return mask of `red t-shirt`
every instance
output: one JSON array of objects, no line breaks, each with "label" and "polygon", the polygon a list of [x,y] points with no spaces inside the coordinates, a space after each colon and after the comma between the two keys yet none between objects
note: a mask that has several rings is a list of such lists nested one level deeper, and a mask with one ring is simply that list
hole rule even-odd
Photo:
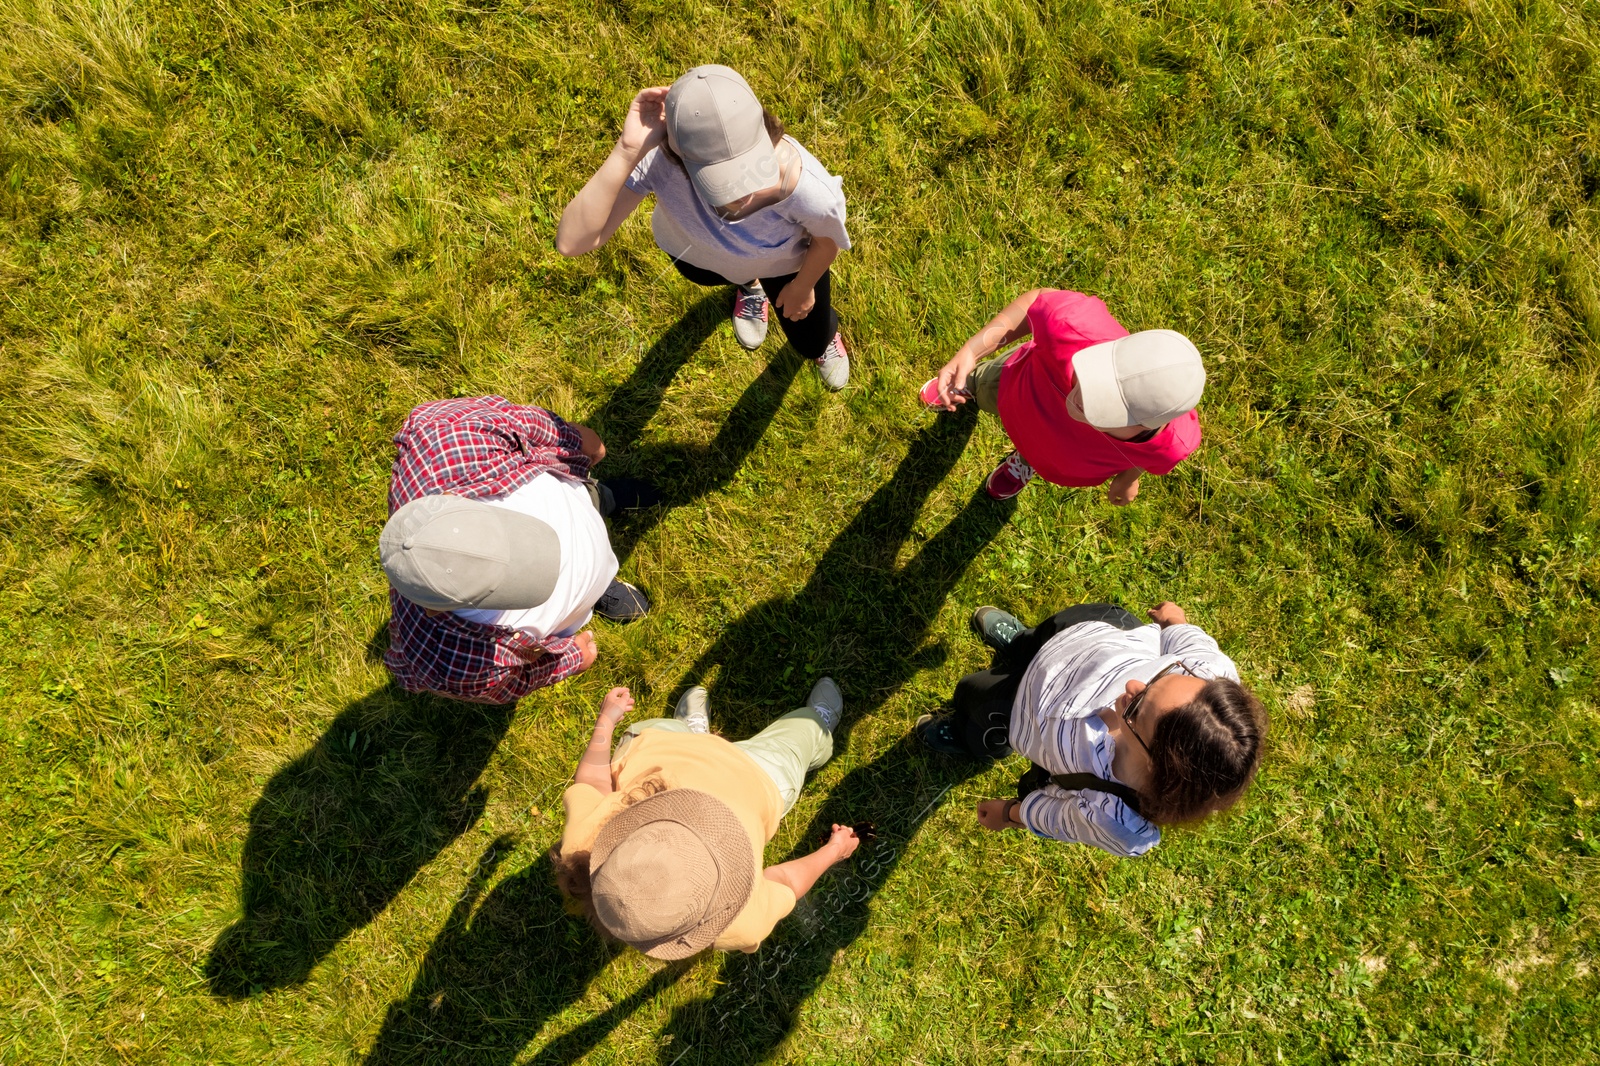
[{"label": "red t-shirt", "polygon": [[1055,484],[1081,487],[1098,485],[1132,467],[1160,476],[1168,473],[1198,447],[1201,437],[1197,412],[1191,411],[1170,422],[1149,439],[1138,443],[1119,440],[1068,415],[1065,400],[1075,381],[1071,358],[1080,349],[1129,335],[1099,299],[1065,289],[1042,292],[1026,313],[1033,339],[1021,345],[1002,368],[998,399],[1001,423],[1025,461],[1044,479]]}]

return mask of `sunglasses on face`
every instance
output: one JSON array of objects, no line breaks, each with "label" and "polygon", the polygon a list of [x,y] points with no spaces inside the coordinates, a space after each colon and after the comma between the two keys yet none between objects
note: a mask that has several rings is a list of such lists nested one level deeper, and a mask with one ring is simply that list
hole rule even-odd
[{"label": "sunglasses on face", "polygon": [[1174,671],[1179,671],[1197,678],[1206,679],[1201,673],[1181,660],[1177,660],[1157,672],[1129,702],[1125,710],[1121,711],[1121,717],[1129,732],[1149,756],[1150,752],[1144,740],[1133,727],[1135,721],[1146,696],[1158,681]]}]

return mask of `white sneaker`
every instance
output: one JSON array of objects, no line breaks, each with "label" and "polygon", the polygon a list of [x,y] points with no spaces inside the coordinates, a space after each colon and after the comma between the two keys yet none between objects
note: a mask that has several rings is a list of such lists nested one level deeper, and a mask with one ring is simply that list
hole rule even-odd
[{"label": "white sneaker", "polygon": [[816,683],[810,693],[807,705],[816,711],[830,733],[836,730],[842,718],[843,706],[842,694],[837,685],[831,678],[825,676]]},{"label": "white sneaker", "polygon": [[814,360],[822,380],[829,389],[837,391],[841,389],[848,383],[850,366],[849,360],[841,334],[836,333],[823,354]]},{"label": "white sneaker", "polygon": [[734,333],[739,344],[747,350],[757,350],[763,343],[768,332],[769,302],[760,281],[753,281],[747,286],[736,287],[732,319]]},{"label": "white sneaker", "polygon": [[710,734],[707,690],[701,686],[694,686],[682,695],[676,705],[673,718],[685,722],[693,733],[702,734]]}]

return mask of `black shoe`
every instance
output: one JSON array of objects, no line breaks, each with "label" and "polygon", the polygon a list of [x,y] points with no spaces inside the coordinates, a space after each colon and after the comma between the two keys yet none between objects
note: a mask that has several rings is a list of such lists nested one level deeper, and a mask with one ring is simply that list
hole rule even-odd
[{"label": "black shoe", "polygon": [[914,727],[914,732],[923,745],[933,751],[948,755],[965,758],[972,758],[971,754],[955,733],[953,715],[949,714],[929,715],[921,716]]},{"label": "black shoe", "polygon": [[631,478],[619,478],[600,482],[602,501],[609,501],[610,506],[602,512],[608,516],[615,513],[649,508],[661,503],[662,495],[655,485],[647,480]]},{"label": "black shoe", "polygon": [[613,580],[606,591],[593,607],[594,612],[604,618],[618,622],[629,622],[644,618],[648,613],[651,603],[641,590],[627,581]]}]

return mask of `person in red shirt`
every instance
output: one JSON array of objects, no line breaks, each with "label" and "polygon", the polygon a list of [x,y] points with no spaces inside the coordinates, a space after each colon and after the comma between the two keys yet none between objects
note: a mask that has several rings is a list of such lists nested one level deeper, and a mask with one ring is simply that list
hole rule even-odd
[{"label": "person in red shirt", "polygon": [[[1097,298],[1066,290],[1035,289],[1018,296],[967,342],[919,393],[922,403],[951,412],[970,400],[981,410],[996,414],[1016,448],[987,479],[987,494],[1000,501],[1020,493],[1035,473],[1054,484],[1084,487],[1106,483],[1109,502],[1121,506],[1136,498],[1141,474],[1165,475],[1197,448],[1201,434],[1195,409],[1204,389],[1205,372],[1196,346],[1179,332],[1157,329],[1130,334]],[[1006,344],[1031,335],[1032,339],[1003,354],[990,356]]]}]

